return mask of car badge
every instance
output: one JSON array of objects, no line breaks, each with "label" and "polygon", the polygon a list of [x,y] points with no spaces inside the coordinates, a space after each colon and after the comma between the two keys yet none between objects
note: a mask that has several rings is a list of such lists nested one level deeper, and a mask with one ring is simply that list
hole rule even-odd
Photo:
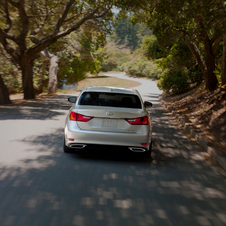
[{"label": "car badge", "polygon": [[113,113],[109,111],[108,112],[107,110],[106,115],[111,116],[113,115]]}]

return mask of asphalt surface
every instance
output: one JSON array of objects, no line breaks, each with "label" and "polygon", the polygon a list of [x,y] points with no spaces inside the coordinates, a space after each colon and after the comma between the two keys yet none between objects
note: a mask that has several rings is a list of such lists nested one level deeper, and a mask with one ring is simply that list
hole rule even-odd
[{"label": "asphalt surface", "polygon": [[195,144],[188,140],[171,117],[161,106],[158,101],[158,97],[161,92],[157,88],[155,82],[143,79],[138,81],[143,84],[137,88],[145,99],[154,102],[150,112],[153,122],[153,151],[151,159],[143,159],[139,156],[115,151],[98,150],[80,155],[62,153],[64,119],[71,104],[66,101],[67,96],[61,95],[42,101],[32,101],[20,106],[6,106],[0,108],[0,226],[6,225],[27,226],[68,226],[72,225],[83,226],[147,226],[151,225],[162,226],[166,225],[181,226],[185,225],[192,226],[203,226],[207,225],[226,226],[226,181],[220,172],[203,160],[202,156],[206,155]]}]

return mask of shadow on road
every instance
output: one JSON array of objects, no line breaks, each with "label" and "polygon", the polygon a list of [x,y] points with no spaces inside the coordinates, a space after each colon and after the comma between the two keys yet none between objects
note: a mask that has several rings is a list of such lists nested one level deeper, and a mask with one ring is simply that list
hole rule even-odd
[{"label": "shadow on road", "polygon": [[28,101],[19,105],[15,104],[5,106],[0,108],[0,120],[15,120],[19,119],[36,120],[42,120],[53,119],[59,115],[63,115],[62,110],[69,110],[69,109],[71,105],[67,100],[68,95],[58,95],[56,96],[50,97],[44,100],[40,100]]},{"label": "shadow on road", "polygon": [[[29,137],[18,142],[27,144],[29,148],[23,151],[30,157],[19,158],[15,166],[0,165],[0,225],[60,226],[64,225],[89,226],[145,226],[154,225],[158,226],[171,225],[177,226],[186,225],[215,225],[224,226],[226,222],[225,206],[226,200],[225,182],[219,173],[209,169],[200,157],[198,149],[188,141],[175,124],[171,122],[166,112],[156,103],[150,112],[153,122],[153,161],[116,153],[97,152],[80,155],[63,153],[63,128],[58,128],[49,133]],[[38,103],[33,106],[27,105],[29,111],[24,113],[22,108],[15,112],[11,111],[0,116],[1,121],[16,116],[16,119],[44,119],[55,118],[51,113],[62,114],[56,110],[67,110],[71,106],[64,102],[64,97],[59,96],[46,101],[46,103]],[[34,115],[34,108],[40,109]],[[5,109],[0,109],[1,114]],[[48,112],[43,114],[42,110]]]}]

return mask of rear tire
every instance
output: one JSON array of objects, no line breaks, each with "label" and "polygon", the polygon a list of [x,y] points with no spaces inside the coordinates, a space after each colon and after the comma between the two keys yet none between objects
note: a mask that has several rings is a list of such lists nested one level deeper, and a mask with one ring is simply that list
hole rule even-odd
[{"label": "rear tire", "polygon": [[143,153],[143,157],[146,158],[150,158],[152,150],[152,140],[149,147],[149,150]]},{"label": "rear tire", "polygon": [[63,149],[65,153],[71,153],[72,151],[72,149],[66,146],[65,142],[65,138],[64,137],[63,145]]}]

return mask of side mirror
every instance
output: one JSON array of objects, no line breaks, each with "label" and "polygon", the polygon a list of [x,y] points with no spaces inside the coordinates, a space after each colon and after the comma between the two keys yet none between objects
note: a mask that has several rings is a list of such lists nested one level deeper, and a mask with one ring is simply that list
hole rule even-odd
[{"label": "side mirror", "polygon": [[144,104],[145,108],[149,108],[152,107],[152,103],[151,102],[145,101]]},{"label": "side mirror", "polygon": [[76,102],[77,98],[78,97],[69,97],[68,100],[69,102],[74,103]]}]

